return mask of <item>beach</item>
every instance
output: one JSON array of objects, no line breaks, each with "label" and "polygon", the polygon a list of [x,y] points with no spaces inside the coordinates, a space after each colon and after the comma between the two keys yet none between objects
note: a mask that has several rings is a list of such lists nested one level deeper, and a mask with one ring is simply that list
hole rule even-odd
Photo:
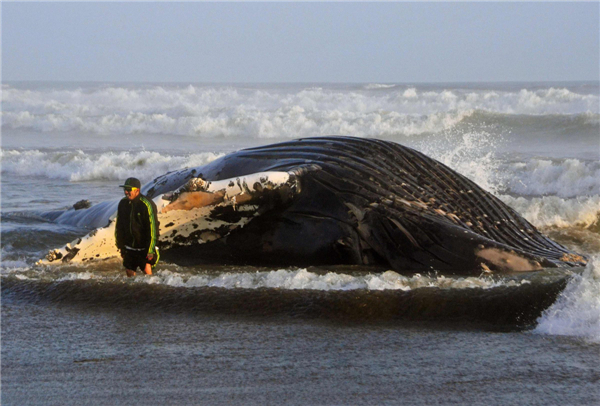
[{"label": "beach", "polygon": [[[2,139],[1,277],[2,287],[2,404],[216,404],[595,404],[599,403],[600,297],[600,127],[598,82],[267,84],[7,82],[3,84]],[[161,262],[152,275],[126,279],[121,263],[115,259],[86,266],[35,266],[48,251],[88,234],[92,229],[46,221],[40,214],[67,208],[83,198],[94,204],[123,197],[118,185],[132,175],[144,184],[169,171],[200,166],[239,149],[305,137],[342,135],[389,140],[414,148],[456,170],[502,200],[550,238],[589,259],[586,268],[549,270],[517,275],[446,276],[436,272],[404,274],[385,269],[358,266],[266,267],[225,264],[182,266]]]}]

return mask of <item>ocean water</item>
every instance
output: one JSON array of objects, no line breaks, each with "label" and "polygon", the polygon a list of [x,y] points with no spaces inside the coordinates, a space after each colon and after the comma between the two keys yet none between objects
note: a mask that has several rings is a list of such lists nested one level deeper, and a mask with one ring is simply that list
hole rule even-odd
[{"label": "ocean water", "polygon": [[[15,83],[2,84],[1,213],[2,354],[2,404],[249,404],[599,404],[600,400],[600,96],[599,83],[393,84],[227,84]],[[94,203],[121,198],[120,182],[131,175],[146,182],[170,170],[201,165],[241,148],[319,135],[344,135],[391,140],[417,149],[460,172],[500,198],[553,239],[591,259],[585,269],[549,270],[521,275],[482,275],[478,277],[450,277],[435,273],[402,275],[388,269],[349,266],[268,268],[224,264],[188,267],[161,262],[153,276],[127,279],[119,261],[83,266],[34,266],[49,250],[63,245],[91,230],[45,221],[40,213],[67,208],[81,198]]]}]

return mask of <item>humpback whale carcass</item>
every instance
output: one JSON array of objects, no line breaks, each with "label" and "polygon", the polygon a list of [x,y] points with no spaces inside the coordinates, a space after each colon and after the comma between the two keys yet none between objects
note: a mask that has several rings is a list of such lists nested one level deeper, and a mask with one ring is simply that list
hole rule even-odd
[{"label": "humpback whale carcass", "polygon": [[[532,271],[548,267],[585,265],[585,258],[552,241],[500,200],[455,171],[413,149],[388,141],[347,137],[321,137],[303,139],[242,150],[220,158],[204,166],[166,173],[143,187],[143,193],[156,201],[159,210],[161,259],[185,265],[207,263],[233,263],[287,265],[361,264],[382,266],[405,272],[433,270],[461,274],[479,274],[483,271]],[[114,242],[114,216],[118,200],[83,209],[51,214],[54,220],[87,227],[100,227],[81,239],[49,253],[42,263],[59,262],[89,262],[118,255]]]}]

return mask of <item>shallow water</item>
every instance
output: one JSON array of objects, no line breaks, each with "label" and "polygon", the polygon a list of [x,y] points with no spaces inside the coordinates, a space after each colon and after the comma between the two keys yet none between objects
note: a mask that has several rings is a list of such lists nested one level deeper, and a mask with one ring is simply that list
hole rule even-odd
[{"label": "shallow water", "polygon": [[3,404],[129,404],[133,402],[144,404],[256,404],[260,403],[319,404],[596,404],[600,401],[598,355],[599,345],[567,337],[541,335],[528,332],[498,332],[426,323],[378,323],[297,319],[289,316],[219,314],[148,309],[142,304],[129,304],[111,309],[65,304],[45,304],[9,300],[2,304],[2,362]]},{"label": "shallow water", "polygon": [[[600,185],[599,92],[597,83],[508,84],[356,85],[145,85],[3,83],[1,252],[2,316],[2,404],[282,404],[600,404]],[[330,134],[383,138],[413,147],[439,160],[488,189],[556,241],[591,258],[586,269],[553,270],[517,275],[451,277],[438,274],[400,274],[384,269],[347,266],[284,268],[219,265],[183,267],[161,262],[152,277],[125,278],[121,265],[113,260],[90,266],[35,267],[34,263],[49,251],[86,234],[89,229],[58,224],[41,218],[40,213],[61,210],[84,198],[96,203],[121,198],[116,186],[129,175],[147,182],[168,171],[203,164],[237,149],[305,136]]]}]

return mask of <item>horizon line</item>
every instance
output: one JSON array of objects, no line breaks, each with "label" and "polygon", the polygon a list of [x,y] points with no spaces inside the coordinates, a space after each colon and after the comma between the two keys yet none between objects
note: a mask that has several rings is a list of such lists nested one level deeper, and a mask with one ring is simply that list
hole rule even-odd
[{"label": "horizon line", "polygon": [[230,85],[293,85],[316,84],[336,84],[340,85],[349,84],[374,84],[397,85],[420,84],[514,84],[528,83],[531,84],[554,83],[589,83],[591,82],[600,83],[600,78],[595,79],[562,79],[540,80],[484,80],[428,81],[419,80],[417,81],[296,81],[275,81],[271,82],[255,81],[190,81],[174,80],[170,81],[166,80],[153,81],[143,80],[60,80],[34,79],[1,79],[0,83],[69,83],[91,83],[104,84],[108,83],[125,84],[186,84],[221,85],[225,84]]}]

